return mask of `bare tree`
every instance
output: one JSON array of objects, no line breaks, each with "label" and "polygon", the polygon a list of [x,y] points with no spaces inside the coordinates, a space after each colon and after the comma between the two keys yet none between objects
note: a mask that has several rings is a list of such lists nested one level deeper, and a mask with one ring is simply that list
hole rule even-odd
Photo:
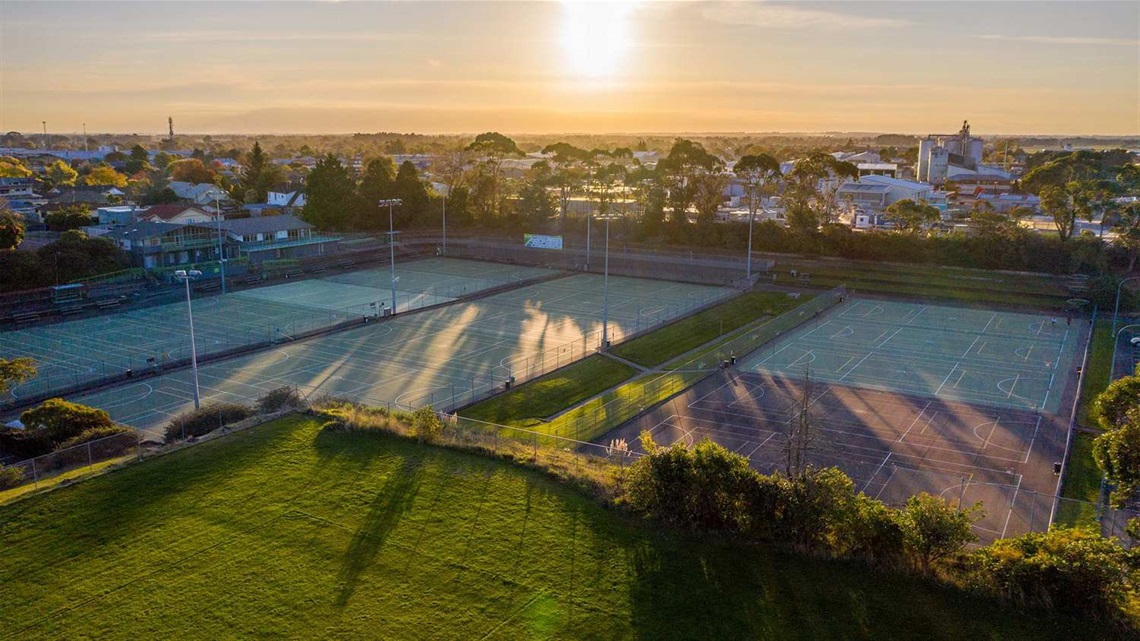
[{"label": "bare tree", "polygon": [[816,437],[816,431],[811,411],[815,398],[814,383],[810,374],[810,367],[806,367],[800,397],[797,404],[797,414],[790,419],[785,446],[785,472],[788,478],[792,478],[805,475],[809,468],[808,457],[813,448]]}]

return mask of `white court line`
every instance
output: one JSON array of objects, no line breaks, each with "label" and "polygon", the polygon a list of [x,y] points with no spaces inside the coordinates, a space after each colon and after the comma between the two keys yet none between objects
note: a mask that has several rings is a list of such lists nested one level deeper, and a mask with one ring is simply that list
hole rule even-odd
[{"label": "white court line", "polygon": [[952,369],[946,376],[934,393],[936,397],[940,392],[943,387],[960,364],[956,362],[952,368]]},{"label": "white court line", "polygon": [[880,343],[874,346],[874,349],[878,349],[884,346],[897,334],[902,331],[903,327],[899,327],[898,329]]},{"label": "white court line", "polygon": [[762,442],[759,444],[745,456],[750,459],[753,454],[760,449],[772,439],[777,433],[773,432]]},{"label": "white court line", "polygon": [[835,370],[835,373],[839,373],[840,371],[854,360],[855,356],[851,356],[850,358],[839,367]]},{"label": "white court line", "polygon": [[[1005,538],[1009,523],[1016,501],[1017,494],[1018,494],[1023,477],[1022,475],[1018,475],[1018,480],[1011,499],[1009,509],[1001,533],[1001,538]],[[1029,524],[1031,531],[1032,529],[1032,523]]]},{"label": "white court line", "polygon": [[902,442],[905,438],[911,431],[918,421],[927,410],[934,401],[929,401],[926,405],[914,419],[911,424],[905,432],[895,441],[897,442]]},{"label": "white court line", "polygon": [[[963,354],[960,358],[966,358],[966,357],[981,338],[981,334],[979,334]],[[983,332],[984,334],[984,329]]]},{"label": "white court line", "polygon": [[868,358],[872,355],[872,352],[868,352],[859,362],[839,378],[839,382],[842,382],[850,373],[854,371]]},{"label": "white court line", "polygon": [[995,311],[981,332],[981,334],[985,334],[988,329],[990,325],[998,315]]},{"label": "white court line", "polygon": [[1031,437],[1029,446],[1027,450],[1024,458],[1022,462],[1024,463],[1028,463],[1031,451],[1032,451],[1040,426],[1042,418],[1039,414],[1037,420],[1032,437]]},{"label": "white court line", "polygon": [[881,464],[867,481],[861,491],[865,492],[875,477],[881,470],[886,464],[893,454],[893,452],[888,452],[887,456],[883,460]]},{"label": "white court line", "polygon": [[877,493],[876,493],[875,497],[876,501],[886,489],[889,485],[898,468],[892,468],[892,471],[887,480]]},{"label": "white court line", "polygon": [[1050,380],[1047,386],[1046,392],[1042,402],[1040,408],[1043,412],[1047,403],[1048,399],[1054,380],[1055,375],[1055,371],[1050,375]]},{"label": "white court line", "polygon": [[1020,372],[1015,375],[1014,381],[1011,385],[1008,391],[1007,398],[1011,398],[1013,396],[1013,392],[1020,377]]}]

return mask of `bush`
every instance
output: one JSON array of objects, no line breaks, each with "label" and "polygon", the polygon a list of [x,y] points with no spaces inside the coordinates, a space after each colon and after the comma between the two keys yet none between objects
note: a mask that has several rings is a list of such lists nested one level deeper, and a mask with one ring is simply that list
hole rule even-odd
[{"label": "bush", "polygon": [[183,414],[171,420],[165,431],[165,442],[170,443],[185,438],[202,436],[220,427],[238,422],[252,415],[253,411],[248,407],[240,404],[230,403],[214,403]]},{"label": "bush", "polygon": [[430,405],[417,409],[412,415],[411,423],[413,432],[417,439],[426,443],[434,443],[438,441],[442,435],[442,424]]},{"label": "bush", "polygon": [[271,413],[287,409],[298,409],[304,407],[305,403],[298,391],[294,387],[288,386],[283,386],[268,392],[257,400],[257,408],[260,413]]},{"label": "bush", "polygon": [[111,427],[115,426],[108,414],[103,410],[69,402],[59,398],[46,400],[40,407],[22,412],[20,419],[28,431],[40,431],[54,444],[62,443],[88,430]]},{"label": "bush", "polygon": [[923,571],[929,573],[933,563],[957,553],[968,544],[977,541],[977,536],[972,533],[972,525],[984,515],[979,503],[961,511],[943,498],[924,493],[909,497],[900,519],[908,550],[913,554]]},{"label": "bush", "polygon": [[115,425],[101,427],[88,429],[77,435],[59,444],[56,449],[63,449],[102,439],[120,434],[134,434],[133,430],[127,427]]},{"label": "bush", "polygon": [[1125,603],[1128,594],[1129,576],[1133,571],[1129,562],[1129,554],[1116,540],[1078,529],[1058,528],[1045,533],[1029,533],[1016,538],[1000,539],[972,555],[973,580],[978,584],[1017,604],[1060,609],[1080,614],[1115,615]]},{"label": "bush", "polygon": [[33,458],[49,453],[54,449],[54,445],[44,432],[21,429],[0,428],[0,456],[21,460]]},{"label": "bush", "polygon": [[8,489],[22,485],[25,481],[25,474],[20,468],[0,465],[0,490]]}]

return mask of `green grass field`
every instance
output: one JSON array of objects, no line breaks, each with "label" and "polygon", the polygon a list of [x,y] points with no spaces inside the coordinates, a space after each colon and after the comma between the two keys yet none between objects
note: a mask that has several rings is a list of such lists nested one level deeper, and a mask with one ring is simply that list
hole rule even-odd
[{"label": "green grass field", "polygon": [[782,293],[768,292],[749,292],[729,301],[674,323],[616,347],[612,350],[614,354],[647,367],[657,366],[751,322],[761,317],[777,315],[805,301],[793,299]]},{"label": "green grass field", "polygon": [[1078,410],[1078,424],[1089,428],[1100,428],[1089,416],[1089,410],[1094,399],[1107,388],[1109,382],[1113,349],[1111,320],[1098,320],[1094,328],[1084,380],[1082,386]]},{"label": "green grass field", "polygon": [[1092,624],[1000,609],[990,601],[905,576],[873,574],[862,565],[779,555],[737,545],[691,539],[630,521],[541,474],[508,463],[379,434],[321,432],[315,419],[293,416],[0,508],[0,639],[204,639],[237,638],[548,639],[1107,639],[1111,633]]},{"label": "green grass field", "polygon": [[508,392],[494,396],[462,410],[462,417],[517,427],[530,427],[541,423],[543,419],[580,402],[630,378],[637,371],[628,365],[600,355],[593,355],[579,362],[523,384]]},{"label": "green grass field", "polygon": [[1080,527],[1100,531],[1100,525],[1095,521],[1096,513],[1096,503],[1099,499],[1100,485],[1102,474],[1093,458],[1092,449],[1095,436],[1084,432],[1078,432],[1074,434],[1064,482],[1061,493],[1062,497],[1080,501],[1061,501],[1057,509],[1056,523],[1073,527]]}]

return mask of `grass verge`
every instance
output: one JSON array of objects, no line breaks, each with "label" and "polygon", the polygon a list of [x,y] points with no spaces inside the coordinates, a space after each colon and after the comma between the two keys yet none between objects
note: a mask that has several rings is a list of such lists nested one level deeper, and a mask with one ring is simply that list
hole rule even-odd
[{"label": "grass verge", "polygon": [[636,373],[635,368],[600,355],[592,355],[584,360],[523,384],[508,392],[497,395],[468,407],[461,412],[462,417],[516,427],[530,427],[542,423],[543,419],[626,380]]},{"label": "grass verge", "polygon": [[1111,320],[1098,320],[1094,327],[1090,349],[1089,360],[1087,364],[1078,407],[1078,424],[1086,427],[1099,428],[1088,414],[1094,399],[1106,389],[1109,384],[1113,348]]},{"label": "grass verge", "polygon": [[612,352],[621,357],[647,367],[657,366],[727,333],[731,332],[763,316],[777,315],[803,302],[803,298],[795,300],[783,293],[769,292],[748,292],[738,297],[613,348]]},{"label": "grass verge", "polygon": [[1092,449],[1096,436],[1086,432],[1076,432],[1073,436],[1073,441],[1067,466],[1065,479],[1061,493],[1062,497],[1073,501],[1060,501],[1055,521],[1058,525],[1087,528],[1099,532],[1100,528],[1095,519],[1096,513],[1096,504],[1099,499],[1100,485],[1102,474],[1093,458]]},{"label": "grass verge", "polygon": [[314,418],[296,415],[0,508],[0,584],[5,586],[0,638],[203,639],[231,638],[636,639],[748,638],[755,639],[1105,639],[1113,634],[1100,626],[1041,613],[1022,614],[962,592],[904,575],[870,573],[864,565],[772,553],[758,548],[686,537],[631,521],[537,472],[500,461],[376,433],[322,431]]}]

